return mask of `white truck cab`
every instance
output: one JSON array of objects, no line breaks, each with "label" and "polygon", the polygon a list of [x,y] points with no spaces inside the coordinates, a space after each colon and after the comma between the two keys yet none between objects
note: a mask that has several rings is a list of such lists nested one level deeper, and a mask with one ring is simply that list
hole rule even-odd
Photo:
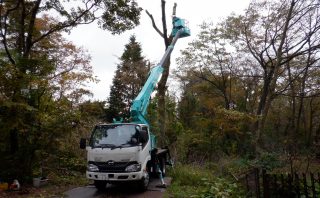
[{"label": "white truck cab", "polygon": [[95,185],[99,190],[105,187],[107,183],[130,181],[137,181],[139,186],[143,191],[147,188],[149,181],[149,174],[151,167],[151,139],[148,126],[143,124],[121,123],[119,124],[101,124],[95,126],[89,141],[89,145],[85,145],[84,140],[80,143],[80,148],[86,148],[87,152],[87,165],[86,178],[94,180]]}]

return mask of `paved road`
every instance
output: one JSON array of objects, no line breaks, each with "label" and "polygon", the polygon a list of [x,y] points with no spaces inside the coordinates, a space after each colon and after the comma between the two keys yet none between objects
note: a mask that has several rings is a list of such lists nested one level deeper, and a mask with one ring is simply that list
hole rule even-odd
[{"label": "paved road", "polygon": [[[92,185],[81,187],[75,188],[65,192],[65,195],[69,198],[151,198],[149,197],[156,198],[162,198],[165,191],[165,189],[163,188],[155,187],[161,182],[157,179],[153,179],[150,183],[147,191],[145,192],[140,192],[132,185],[129,186],[123,185],[116,186],[108,184],[106,189],[103,191],[99,191]],[[167,185],[171,183],[171,178],[165,178],[165,182]]]}]

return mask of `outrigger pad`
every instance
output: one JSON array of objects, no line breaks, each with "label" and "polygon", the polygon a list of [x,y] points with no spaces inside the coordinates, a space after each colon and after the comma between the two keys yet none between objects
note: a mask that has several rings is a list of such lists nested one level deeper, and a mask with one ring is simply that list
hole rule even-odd
[{"label": "outrigger pad", "polygon": [[159,184],[161,185],[156,185],[156,187],[161,188],[166,188],[168,186],[165,184]]}]

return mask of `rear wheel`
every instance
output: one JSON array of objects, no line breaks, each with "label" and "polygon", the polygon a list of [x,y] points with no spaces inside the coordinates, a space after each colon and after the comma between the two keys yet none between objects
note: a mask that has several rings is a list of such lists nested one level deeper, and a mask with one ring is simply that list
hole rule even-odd
[{"label": "rear wheel", "polygon": [[94,184],[97,189],[100,190],[104,190],[106,187],[107,182],[105,181],[98,180],[94,180]]}]

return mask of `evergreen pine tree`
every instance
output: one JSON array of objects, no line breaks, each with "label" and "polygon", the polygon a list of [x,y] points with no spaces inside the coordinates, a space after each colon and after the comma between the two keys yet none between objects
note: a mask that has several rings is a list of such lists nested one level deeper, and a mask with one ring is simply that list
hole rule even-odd
[{"label": "evergreen pine tree", "polygon": [[117,69],[111,86],[110,93],[108,100],[107,119],[110,122],[114,118],[118,119],[121,118],[127,119],[130,115],[130,107],[134,98],[137,96],[142,87],[145,82],[148,71],[147,62],[142,55],[142,51],[140,43],[137,42],[134,35],[130,37],[129,43],[125,45],[125,50],[120,58],[120,62],[117,66]]}]

